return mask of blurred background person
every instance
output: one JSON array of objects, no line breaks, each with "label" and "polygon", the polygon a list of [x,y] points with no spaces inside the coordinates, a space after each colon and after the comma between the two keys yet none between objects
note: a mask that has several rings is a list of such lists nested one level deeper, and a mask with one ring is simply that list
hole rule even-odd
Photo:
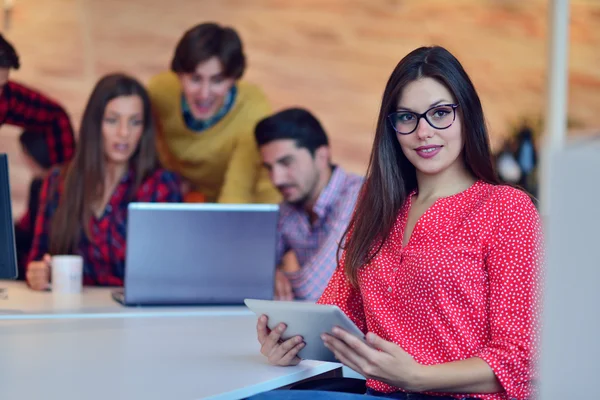
[{"label": "blurred background person", "polygon": [[0,34],[0,125],[6,124],[16,126],[41,135],[47,144],[50,165],[58,165],[70,160],[73,156],[75,148],[75,138],[69,117],[61,105],[38,91],[9,79],[11,69],[20,69],[20,63],[18,54],[12,45]]},{"label": "blurred background person", "polygon": [[52,167],[47,142],[43,136],[31,131],[24,131],[19,135],[19,140],[23,157],[29,170],[32,175],[32,179],[29,186],[26,210],[24,214],[15,225],[15,240],[19,270],[18,279],[25,279],[25,269],[33,238],[34,226],[39,206],[39,197],[43,181]]},{"label": "blurred background person", "polygon": [[277,264],[275,294],[279,300],[317,300],[323,292],[337,265],[337,247],[352,215],[363,181],[362,177],[345,171],[341,166],[332,163],[329,139],[319,120],[306,109],[292,108],[284,110],[264,119],[257,124],[255,135],[262,156],[263,164],[268,171],[273,184],[282,194],[284,200],[281,204],[277,233]]},{"label": "blurred background person", "polygon": [[267,174],[261,167],[260,157],[252,134],[256,123],[270,113],[271,109],[266,97],[259,87],[241,80],[246,67],[246,60],[241,40],[235,30],[212,23],[204,23],[187,30],[176,46],[170,69],[153,77],[149,84],[149,92],[159,117],[161,128],[158,138],[158,149],[160,160],[164,166],[180,174],[186,182],[186,201],[201,201],[227,203],[275,203],[282,199],[270,183]]},{"label": "blurred background person", "polygon": [[90,97],[82,118],[79,144],[73,161],[63,168],[55,168],[44,181],[40,197],[40,209],[35,224],[34,237],[26,274],[28,284],[35,290],[45,290],[48,286],[50,275],[50,255],[79,254],[84,260],[83,283],[89,285],[122,286],[125,266],[127,207],[130,202],[181,202],[180,182],[176,175],[158,167],[156,156],[155,139],[156,128],[151,109],[150,99],[145,89],[137,80],[122,74],[111,74],[99,80]]}]

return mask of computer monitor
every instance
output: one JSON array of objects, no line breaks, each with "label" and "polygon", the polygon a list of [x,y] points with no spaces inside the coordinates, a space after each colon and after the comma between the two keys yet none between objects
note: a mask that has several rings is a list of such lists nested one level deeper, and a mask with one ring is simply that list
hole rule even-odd
[{"label": "computer monitor", "polygon": [[0,279],[16,279],[18,274],[16,254],[14,228],[12,212],[10,184],[9,177],[8,156],[5,154],[0,154]]}]

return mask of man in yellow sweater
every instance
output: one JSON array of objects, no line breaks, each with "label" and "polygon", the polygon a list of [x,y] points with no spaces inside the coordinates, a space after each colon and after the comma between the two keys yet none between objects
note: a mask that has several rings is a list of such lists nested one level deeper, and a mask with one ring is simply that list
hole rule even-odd
[{"label": "man in yellow sweater", "polygon": [[170,70],[154,76],[149,83],[148,88],[161,127],[157,143],[160,162],[167,168],[178,173],[189,183],[191,191],[187,198],[190,202],[200,198],[204,201],[224,203],[278,203],[282,198],[269,180],[268,175],[263,168],[253,133],[256,123],[271,112],[271,108],[263,92],[257,86],[241,80],[246,64],[242,43],[237,33],[232,29],[212,23],[204,23],[189,29],[180,40],[176,47]]}]

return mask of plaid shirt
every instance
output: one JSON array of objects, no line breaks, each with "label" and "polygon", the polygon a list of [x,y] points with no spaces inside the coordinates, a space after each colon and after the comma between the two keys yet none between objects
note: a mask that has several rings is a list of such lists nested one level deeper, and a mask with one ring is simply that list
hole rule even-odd
[{"label": "plaid shirt", "polygon": [[36,91],[10,80],[2,89],[0,96],[0,125],[5,124],[17,126],[44,135],[49,151],[51,165],[61,164],[72,159],[75,147],[75,138],[69,117],[63,108],[56,102]]},{"label": "plaid shirt", "polygon": [[[84,258],[84,285],[123,286],[125,262],[127,215],[127,206],[131,201],[140,202],[182,202],[179,179],[174,174],[165,170],[159,169],[146,179],[138,189],[133,199],[129,199],[129,192],[134,182],[134,174],[133,170],[128,171],[117,186],[103,214],[100,218],[93,216],[89,223],[91,237],[89,240],[82,231],[81,239],[77,253]],[[60,197],[64,187],[64,179],[61,170],[57,168],[45,180],[40,196],[40,209],[36,220],[33,244],[29,257],[29,262],[41,259],[49,250],[49,240],[50,222],[58,206]]]},{"label": "plaid shirt", "polygon": [[363,182],[363,178],[357,175],[347,173],[339,166],[334,169],[329,182],[320,195],[313,209],[318,219],[311,225],[309,216],[303,208],[285,203],[281,203],[278,227],[277,264],[281,263],[283,255],[290,250],[294,251],[301,267],[298,272],[286,273],[294,292],[294,298],[302,300],[317,300],[324,290],[337,266],[337,248],[343,234],[351,218],[357,198]]}]

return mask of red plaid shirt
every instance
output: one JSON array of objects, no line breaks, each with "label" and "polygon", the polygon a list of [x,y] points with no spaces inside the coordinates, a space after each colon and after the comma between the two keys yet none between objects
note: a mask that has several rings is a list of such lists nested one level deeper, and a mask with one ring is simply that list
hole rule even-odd
[{"label": "red plaid shirt", "polygon": [[74,135],[70,120],[64,109],[55,101],[34,90],[10,80],[2,89],[0,96],[0,125],[5,124],[17,126],[44,135],[49,151],[49,155],[52,165],[61,164],[72,159],[75,147]]},{"label": "red plaid shirt", "polygon": [[[89,222],[89,229],[91,236],[89,240],[82,231],[81,239],[77,253],[84,258],[84,285],[123,286],[125,264],[127,209],[129,202],[182,202],[179,179],[172,173],[165,170],[159,169],[146,179],[138,189],[133,199],[130,201],[129,192],[134,182],[134,173],[131,169],[123,178],[113,193],[103,214],[100,218],[93,216]],[[40,259],[48,252],[49,242],[50,222],[58,206],[61,194],[64,188],[64,179],[61,170],[57,168],[45,180],[40,195],[40,207],[36,220],[33,244],[29,257],[29,262]]]},{"label": "red plaid shirt", "polygon": [[[58,165],[71,160],[74,154],[75,144],[74,134],[69,117],[61,105],[37,91],[15,82],[9,81],[2,87],[0,95],[0,125],[6,124],[20,127],[44,135],[48,149],[51,165]],[[18,222],[18,226],[22,229],[27,229],[31,224],[30,210],[27,210]]]}]

